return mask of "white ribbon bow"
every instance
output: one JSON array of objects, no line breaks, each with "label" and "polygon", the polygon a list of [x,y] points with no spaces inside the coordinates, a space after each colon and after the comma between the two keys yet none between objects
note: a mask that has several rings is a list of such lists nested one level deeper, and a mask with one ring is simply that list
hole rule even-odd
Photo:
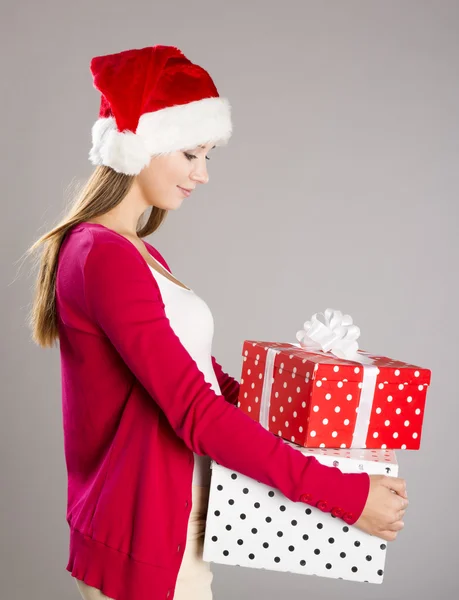
[{"label": "white ribbon bow", "polygon": [[312,316],[311,320],[304,323],[304,329],[297,332],[296,337],[300,344],[300,346],[310,350],[319,349],[325,352],[330,352],[339,358],[348,359],[357,359],[358,343],[356,341],[360,335],[360,328],[353,324],[353,318],[349,315],[344,315],[341,311],[328,308],[322,313],[316,313]]}]

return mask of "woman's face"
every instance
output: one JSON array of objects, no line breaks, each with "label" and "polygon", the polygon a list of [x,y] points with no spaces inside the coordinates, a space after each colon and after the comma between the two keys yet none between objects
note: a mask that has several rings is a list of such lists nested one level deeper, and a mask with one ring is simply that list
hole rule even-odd
[{"label": "woman's face", "polygon": [[215,146],[210,143],[184,151],[176,151],[163,155],[152,157],[150,164],[141,171],[136,177],[139,188],[148,205],[152,205],[163,209],[174,210],[180,207],[183,201],[187,196],[181,188],[194,190],[199,183],[207,183],[209,179],[206,164],[208,152]]}]

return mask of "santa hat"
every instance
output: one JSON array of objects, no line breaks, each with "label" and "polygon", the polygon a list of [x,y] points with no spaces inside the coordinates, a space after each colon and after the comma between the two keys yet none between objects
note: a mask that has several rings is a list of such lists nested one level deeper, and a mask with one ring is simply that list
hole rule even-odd
[{"label": "santa hat", "polygon": [[177,47],[157,45],[152,47],[123,51],[119,53],[91,58],[90,68],[94,81],[94,87],[101,92],[99,117],[92,127],[92,147],[88,156],[92,164],[109,166],[118,172],[133,175],[137,174],[149,163],[152,156],[191,148],[211,142],[218,146],[226,144],[232,134],[231,108],[227,99],[221,98],[209,74],[201,67],[192,63]]}]

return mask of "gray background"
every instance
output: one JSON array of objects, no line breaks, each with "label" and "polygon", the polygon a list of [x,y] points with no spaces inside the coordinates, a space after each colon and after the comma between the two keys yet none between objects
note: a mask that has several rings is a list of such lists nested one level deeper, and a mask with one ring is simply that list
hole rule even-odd
[{"label": "gray background", "polygon": [[74,187],[89,176],[90,129],[98,114],[99,95],[93,88],[88,66],[91,56],[160,43],[179,46],[189,58],[209,70],[221,94],[231,99],[235,132],[228,146],[211,152],[210,181],[167,218],[162,228],[148,240],[164,254],[175,274],[207,301],[215,317],[214,353],[227,371],[239,378],[243,339],[295,341],[295,333],[312,314],[331,306],[351,314],[361,329],[360,347],[433,369],[420,452],[399,451],[400,474],[407,479],[410,502],[404,530],[389,547],[383,586],[214,565],[214,599],[289,598],[334,599],[350,593],[355,599],[447,599],[458,589],[458,486],[456,442],[459,418],[456,384],[457,364],[459,133],[459,3],[450,1],[345,1],[323,2],[252,0],[246,3],[207,0],[160,3],[120,0],[11,2],[1,4],[2,204],[2,339],[0,561],[1,597],[10,600],[78,600],[78,591],[67,571],[66,476],[63,449],[58,348],[45,351],[32,344],[25,322],[34,278],[31,261],[20,262],[26,248],[57,221]]}]

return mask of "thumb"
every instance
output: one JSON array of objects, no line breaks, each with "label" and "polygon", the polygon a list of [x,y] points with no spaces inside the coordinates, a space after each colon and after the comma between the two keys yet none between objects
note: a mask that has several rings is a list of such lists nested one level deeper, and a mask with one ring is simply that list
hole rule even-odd
[{"label": "thumb", "polygon": [[386,476],[383,481],[383,485],[393,491],[397,494],[407,499],[408,498],[406,490],[406,483],[403,479],[396,477]]}]

